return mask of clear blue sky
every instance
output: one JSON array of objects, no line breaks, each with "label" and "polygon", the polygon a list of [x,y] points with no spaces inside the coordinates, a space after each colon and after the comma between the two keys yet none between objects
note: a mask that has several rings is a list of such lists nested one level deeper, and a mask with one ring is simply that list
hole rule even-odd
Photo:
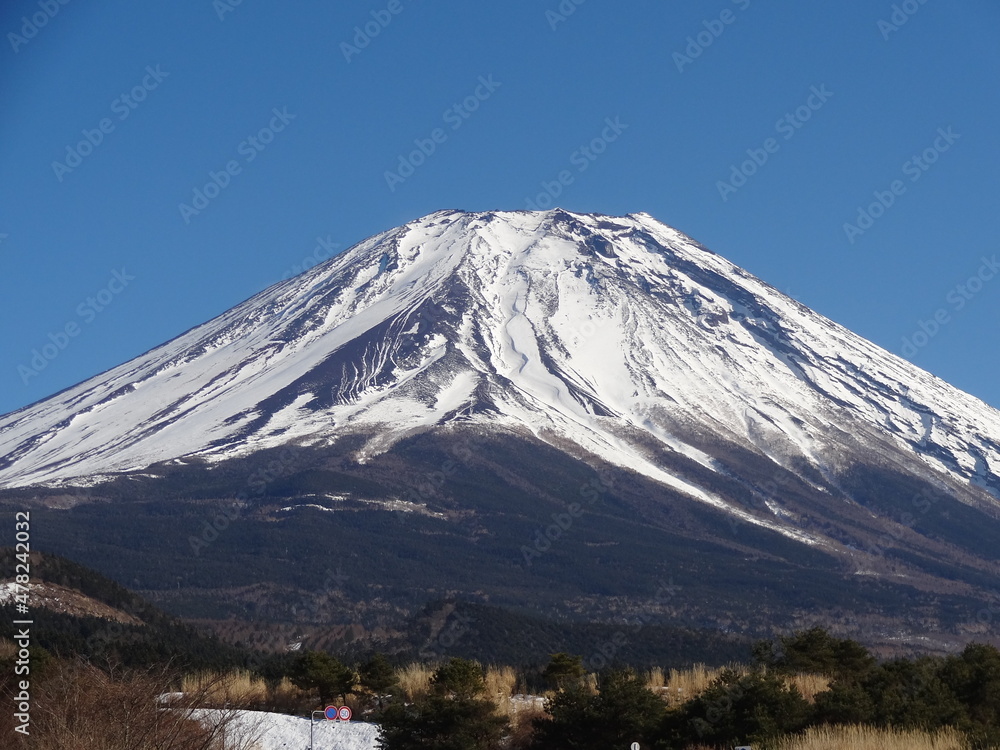
[{"label": "clear blue sky", "polygon": [[[912,361],[1000,407],[1000,274],[981,265],[1000,251],[999,6],[995,0],[908,0],[893,24],[893,1],[849,0],[833,3],[749,0],[581,2],[547,0],[289,2],[182,0],[166,3],[9,0],[0,12],[0,307],[0,413],[13,410],[110,368],[210,318],[292,272],[303,260],[331,254],[316,238],[340,248],[436,209],[519,209],[566,173],[556,203],[570,210],[614,214],[647,211],[837,321],[898,354],[916,333]],[[861,235],[844,230],[879,191],[890,205]],[[386,179],[417,146],[435,150],[402,181]],[[212,178],[223,184],[196,213],[179,209]],[[719,188],[754,153],[763,164],[751,175]],[[42,370],[26,376],[34,355],[54,339]],[[348,49],[365,23],[377,36]],[[990,278],[960,289],[975,274]]]}]

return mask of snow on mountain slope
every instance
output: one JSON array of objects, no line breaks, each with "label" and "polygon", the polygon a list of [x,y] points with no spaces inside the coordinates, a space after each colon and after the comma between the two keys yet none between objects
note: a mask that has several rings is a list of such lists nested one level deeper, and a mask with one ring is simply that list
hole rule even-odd
[{"label": "snow on mountain slope", "polygon": [[827,479],[862,454],[934,483],[980,507],[994,506],[1000,495],[1000,412],[813,312],[646,213],[619,217],[573,214],[559,209],[543,212],[439,212],[376,236],[297,277],[277,284],[222,315],[137,358],[30,407],[0,418],[0,487],[87,481],[87,477],[144,468],[156,462],[193,456],[216,460],[282,444],[326,445],[351,432],[369,436],[362,460],[414,432],[456,422],[473,422],[528,433],[562,448],[635,470],[690,497],[810,544],[817,540],[784,520],[779,506],[768,520],[750,514],[654,459],[649,440],[716,472],[727,472],[713,449],[722,442],[744,447],[802,476],[803,464]]}]

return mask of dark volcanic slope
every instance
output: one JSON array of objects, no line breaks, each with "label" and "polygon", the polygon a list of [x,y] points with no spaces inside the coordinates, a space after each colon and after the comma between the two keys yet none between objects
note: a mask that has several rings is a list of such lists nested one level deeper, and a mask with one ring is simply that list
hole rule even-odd
[{"label": "dark volcanic slope", "polygon": [[[148,589],[173,589],[178,611],[213,607],[282,617],[281,592],[237,596],[234,587],[265,582],[308,590],[328,559],[355,566],[343,616],[388,616],[449,592],[602,616],[642,604],[662,576],[674,576],[687,594],[670,605],[673,615],[699,621],[775,624],[819,609],[835,620],[863,611],[871,624],[964,634],[985,628],[975,618],[991,594],[1000,489],[1000,413],[795,302],[647,214],[609,217],[554,212],[440,212],[366,240],[337,258],[276,286],[133,361],[0,420],[0,484],[16,502],[79,493],[110,500],[50,514],[40,531],[48,544]],[[221,531],[206,527],[224,509]],[[228,594],[198,593],[213,584]]]}]

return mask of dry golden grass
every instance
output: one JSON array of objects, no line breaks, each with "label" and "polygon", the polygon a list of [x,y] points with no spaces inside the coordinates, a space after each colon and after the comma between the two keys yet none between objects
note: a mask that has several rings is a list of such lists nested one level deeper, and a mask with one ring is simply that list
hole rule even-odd
[{"label": "dry golden grass", "polygon": [[133,750],[163,750],[167,748],[226,748],[230,750],[251,750],[259,747],[262,725],[255,722],[248,726],[239,719],[239,707],[231,707],[194,720],[190,712],[209,703],[205,694],[198,691],[172,696],[169,705],[173,710],[164,710],[163,694],[175,691],[175,676],[166,670],[153,668],[138,672],[114,670],[107,672],[82,661],[69,662],[56,659],[38,676],[32,674],[31,695],[32,699],[30,739],[15,732],[13,712],[0,713],[0,734],[5,740],[0,746],[13,750],[107,750],[114,748],[129,748]]},{"label": "dry golden grass", "polygon": [[491,666],[486,669],[485,678],[487,696],[495,701],[501,713],[510,716],[515,713],[511,699],[514,693],[518,679],[516,671],[512,667],[504,666]]},{"label": "dry golden grass", "polygon": [[830,679],[822,675],[810,674],[796,674],[786,679],[787,684],[796,688],[808,702],[814,703],[816,695],[828,689],[830,683]]},{"label": "dry golden grass", "polygon": [[277,701],[293,701],[302,697],[304,692],[293,685],[287,678],[283,678],[274,691],[269,691],[267,683],[259,677],[245,670],[237,670],[228,673],[205,672],[183,676],[180,691],[187,694],[199,694],[205,696],[206,704],[220,707],[235,706],[260,705]]},{"label": "dry golden grass", "polygon": [[773,746],[773,750],[965,750],[967,744],[963,735],[954,729],[945,729],[933,734],[919,731],[884,729],[861,726],[838,726],[836,727],[812,727],[801,735],[785,738]]},{"label": "dry golden grass", "polygon": [[425,696],[429,693],[431,678],[434,671],[431,667],[417,663],[412,663],[407,666],[396,670],[396,675],[399,686],[406,702],[412,702],[417,699]]},{"label": "dry golden grass", "polygon": [[19,648],[13,641],[5,638],[0,638],[0,659],[8,659],[17,655]]},{"label": "dry golden grass", "polygon": [[[671,669],[666,675],[661,668],[654,668],[645,674],[647,688],[664,697],[669,705],[677,705],[695,697],[708,688],[713,681],[718,678],[724,669],[730,669],[741,675],[749,674],[750,669],[743,665],[731,665],[727,667],[713,668],[707,667],[703,664],[697,664],[686,670]],[[829,685],[829,679],[823,675],[798,674],[786,678],[786,684],[796,687],[806,700],[813,702],[817,694],[827,689]]]},{"label": "dry golden grass", "polygon": [[658,667],[653,667],[646,675],[646,681],[647,687],[655,692],[662,691],[660,690],[666,686],[666,678],[662,669]]},{"label": "dry golden grass", "polygon": [[[487,696],[496,701],[503,712],[508,713],[511,696],[514,694],[518,679],[517,672],[510,666],[489,666],[485,671],[484,676]],[[434,668],[420,663],[412,663],[396,670],[398,684],[405,701],[410,702],[429,695]]]},{"label": "dry golden grass", "polygon": [[212,705],[237,704],[244,705],[267,697],[266,683],[244,670],[238,670],[229,673],[207,672],[185,675],[181,685],[181,692],[188,694],[201,693]]},{"label": "dry golden grass", "polygon": [[[695,697],[702,692],[720,675],[724,668],[710,668],[702,664],[696,664],[691,668],[684,670],[671,669],[668,675],[664,675],[661,669],[653,669],[647,679],[649,687],[655,692],[661,694],[670,705],[677,705]],[[740,665],[733,665],[727,668],[734,670],[741,675],[749,673],[748,668]],[[654,684],[654,676],[661,684]]]},{"label": "dry golden grass", "polygon": [[518,678],[516,671],[512,667],[506,666],[494,666],[490,665],[485,672],[485,681],[488,694],[492,696],[503,695],[508,697],[514,694]]}]

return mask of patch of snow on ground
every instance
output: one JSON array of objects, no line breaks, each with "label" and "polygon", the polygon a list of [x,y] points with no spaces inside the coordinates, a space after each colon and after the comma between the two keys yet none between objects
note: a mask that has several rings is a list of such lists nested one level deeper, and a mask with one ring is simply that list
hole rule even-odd
[{"label": "patch of snow on ground", "polygon": [[[310,731],[310,719],[266,712],[241,710],[236,712],[235,720],[227,728],[227,733],[236,737],[242,735],[258,738],[255,745],[250,745],[256,750],[303,750],[309,747]],[[313,729],[314,750],[376,750],[379,729],[377,725],[364,722],[337,722],[323,720],[315,722]],[[195,718],[206,723],[217,721],[221,712],[217,710],[205,709],[195,712]]]},{"label": "patch of snow on ground", "polygon": [[14,581],[0,583],[0,604],[7,604],[13,601],[15,596],[22,587]]}]

